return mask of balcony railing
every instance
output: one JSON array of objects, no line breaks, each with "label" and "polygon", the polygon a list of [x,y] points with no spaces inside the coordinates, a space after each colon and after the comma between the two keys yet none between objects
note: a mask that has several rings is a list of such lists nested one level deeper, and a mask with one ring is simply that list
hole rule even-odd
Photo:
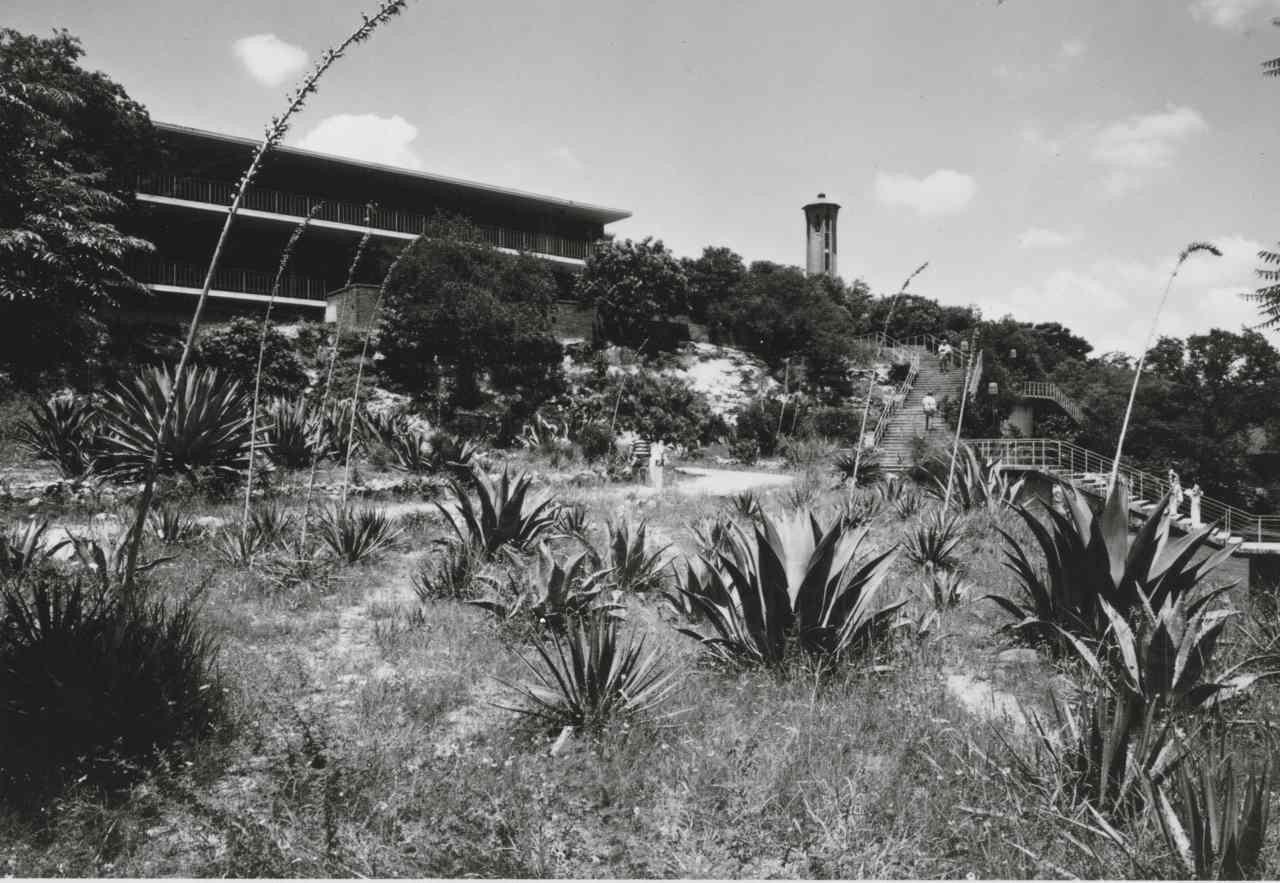
[{"label": "balcony railing", "polygon": [[[206,268],[198,265],[144,258],[131,263],[129,273],[139,282],[149,285],[162,285],[198,289],[203,287]],[[247,269],[223,268],[215,271],[212,290],[267,296],[271,294],[275,274]],[[278,297],[308,300],[325,301],[329,292],[335,287],[320,279],[286,274],[282,279]]]},{"label": "balcony railing", "polygon": [[[301,219],[317,208],[316,219],[361,227],[366,223],[366,206],[357,203],[343,202],[251,186],[241,203],[243,208]],[[594,246],[591,241],[547,233],[536,233],[497,226],[477,225],[486,241],[495,247],[580,260],[585,260]],[[222,181],[174,175],[145,175],[138,178],[139,194],[171,198],[220,206],[229,206],[235,185]],[[369,216],[373,229],[417,236],[423,232],[430,219],[426,213],[377,206]]]}]

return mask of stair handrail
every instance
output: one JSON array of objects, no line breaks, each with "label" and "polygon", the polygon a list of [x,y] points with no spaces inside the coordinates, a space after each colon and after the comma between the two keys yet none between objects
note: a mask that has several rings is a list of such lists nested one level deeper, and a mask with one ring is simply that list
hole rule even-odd
[{"label": "stair handrail", "polygon": [[1061,407],[1065,413],[1078,423],[1085,423],[1086,417],[1083,408],[1064,392],[1055,383],[1044,381],[1026,381],[1014,387],[1016,392],[1025,397],[1045,399],[1053,401]]},{"label": "stair handrail", "polygon": [[896,388],[889,401],[881,412],[874,430],[872,448],[878,448],[889,422],[897,412],[910,394],[919,371],[920,362],[919,355],[915,354],[911,358],[907,374],[901,384]]},{"label": "stair handrail", "polygon": [[[1017,439],[965,439],[980,457],[990,461],[1000,461],[1003,465],[1034,468],[1053,474],[1064,474],[1070,478],[1081,479],[1090,476],[1108,479],[1114,459],[1070,442],[1043,438],[1021,438]],[[1228,535],[1234,534],[1255,542],[1280,541],[1280,514],[1251,513],[1207,495],[1202,495],[1200,505],[1202,520],[1206,524],[1221,524]],[[1167,494],[1170,486],[1166,479],[1121,463],[1119,473],[1129,488],[1133,498],[1157,502]]]}]

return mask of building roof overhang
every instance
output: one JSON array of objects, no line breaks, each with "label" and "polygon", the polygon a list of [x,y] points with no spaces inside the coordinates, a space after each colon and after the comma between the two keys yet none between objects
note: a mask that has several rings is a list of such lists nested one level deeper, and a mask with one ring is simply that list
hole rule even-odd
[{"label": "building roof overhang", "polygon": [[[631,217],[630,211],[541,195],[455,178],[359,160],[285,145],[281,145],[274,149],[276,156],[301,158],[313,162],[358,170],[368,170],[422,184],[432,185],[492,201],[505,202],[525,210],[549,211],[562,216],[603,225]],[[247,148],[256,147],[261,141],[171,123],[155,122],[154,127],[162,133],[174,133]]]}]

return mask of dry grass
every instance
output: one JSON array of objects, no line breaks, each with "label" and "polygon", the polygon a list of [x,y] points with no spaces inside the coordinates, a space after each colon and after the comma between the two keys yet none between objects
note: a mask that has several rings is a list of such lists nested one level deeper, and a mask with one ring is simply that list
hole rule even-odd
[{"label": "dry grass", "polygon": [[[1056,671],[1041,657],[1001,658],[1000,612],[981,595],[1011,590],[992,516],[976,512],[962,518],[961,568],[972,590],[924,640],[901,639],[883,671],[845,670],[821,679],[808,672],[730,674],[702,666],[692,642],[674,633],[657,598],[628,598],[628,627],[643,629],[685,673],[666,722],[617,729],[594,741],[575,739],[553,756],[550,738],[499,707],[516,699],[501,683],[526,677],[516,653],[528,651],[476,609],[449,600],[419,605],[410,580],[420,554],[445,532],[438,516],[411,518],[398,550],[367,566],[339,568],[331,585],[300,597],[275,592],[256,574],[217,564],[200,541],[155,574],[171,590],[209,581],[205,617],[220,638],[236,722],[180,772],[149,778],[121,795],[69,794],[39,819],[0,815],[0,872],[26,876],[199,876],[944,877],[1131,876],[1135,869],[1119,852],[1067,826],[1034,790],[1012,773],[1000,737],[1014,730],[979,704],[971,710],[946,687],[959,674],[983,695],[1045,712]],[[607,518],[648,519],[651,545],[672,544],[673,559],[694,553],[691,524],[730,511],[729,499],[693,498],[669,491],[655,499],[623,486],[565,487],[570,473],[521,458],[561,500],[586,505],[593,543],[602,546]],[[905,526],[889,508],[872,523],[871,544],[882,549],[900,540]],[[900,559],[889,582],[913,596],[912,615],[924,610],[917,568]],[[815,504],[834,510],[844,492],[817,487]],[[1274,719],[1275,699],[1267,693],[1246,711]],[[785,489],[760,494],[767,509],[785,505]],[[1165,869],[1155,840],[1144,843],[1152,869]],[[1062,836],[1065,829],[1097,851],[1094,856]],[[580,548],[574,539],[556,540],[563,551]]]}]

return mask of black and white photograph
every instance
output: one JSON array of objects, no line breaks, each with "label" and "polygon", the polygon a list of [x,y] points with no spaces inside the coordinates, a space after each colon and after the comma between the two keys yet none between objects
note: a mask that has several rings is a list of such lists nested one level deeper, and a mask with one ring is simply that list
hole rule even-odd
[{"label": "black and white photograph", "polygon": [[448,3],[420,0],[5,0],[0,11],[0,878],[1275,880],[1280,869],[1280,180],[1280,0],[687,0]]}]

